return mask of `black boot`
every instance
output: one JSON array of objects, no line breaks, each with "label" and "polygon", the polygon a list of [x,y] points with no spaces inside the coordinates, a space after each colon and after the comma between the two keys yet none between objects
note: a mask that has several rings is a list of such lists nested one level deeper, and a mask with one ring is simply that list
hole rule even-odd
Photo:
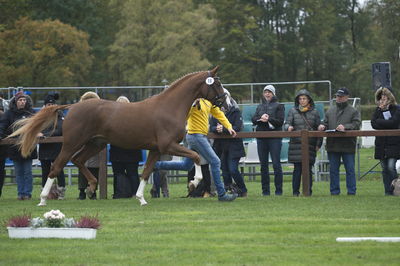
[{"label": "black boot", "polygon": [[80,189],[79,197],[76,199],[81,200],[85,200],[86,198],[86,194],[84,189]]}]

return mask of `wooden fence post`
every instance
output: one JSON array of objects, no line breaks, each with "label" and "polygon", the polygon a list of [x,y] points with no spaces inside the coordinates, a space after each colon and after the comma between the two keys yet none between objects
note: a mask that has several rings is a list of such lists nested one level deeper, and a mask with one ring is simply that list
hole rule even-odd
[{"label": "wooden fence post", "polygon": [[100,163],[99,168],[99,178],[98,182],[99,188],[99,198],[102,199],[107,199],[107,150],[105,147],[99,154],[99,159]]},{"label": "wooden fence post", "polygon": [[302,183],[303,195],[306,196],[310,196],[310,171],[309,166],[310,168],[309,161],[309,141],[308,130],[301,130],[301,144],[302,164]]}]

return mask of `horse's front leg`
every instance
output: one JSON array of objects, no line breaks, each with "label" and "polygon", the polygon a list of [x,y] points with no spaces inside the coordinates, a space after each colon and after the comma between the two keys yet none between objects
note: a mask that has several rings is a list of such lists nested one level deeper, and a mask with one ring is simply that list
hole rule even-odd
[{"label": "horse's front leg", "polygon": [[146,161],[142,175],[139,187],[136,194],[136,197],[140,202],[142,206],[147,205],[147,203],[144,198],[144,190],[150,175],[153,170],[154,166],[160,155],[161,154],[157,151],[153,151],[151,150]]}]

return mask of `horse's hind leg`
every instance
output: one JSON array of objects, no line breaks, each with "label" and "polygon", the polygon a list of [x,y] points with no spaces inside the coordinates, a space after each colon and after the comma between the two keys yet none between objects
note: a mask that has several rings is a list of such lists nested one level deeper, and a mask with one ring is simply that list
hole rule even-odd
[{"label": "horse's hind leg", "polygon": [[95,192],[97,185],[97,180],[85,165],[85,163],[88,159],[97,154],[102,150],[105,148],[106,144],[104,143],[97,143],[94,141],[90,141],[76,154],[73,156],[72,161],[79,169],[86,178],[88,182],[89,186],[89,194],[93,194]]},{"label": "horse's hind leg", "polygon": [[142,175],[140,184],[136,194],[136,198],[140,201],[141,205],[147,205],[147,203],[144,198],[144,189],[149,178],[150,174],[153,170],[154,166],[156,162],[159,158],[160,154],[158,151],[155,151],[151,150],[146,161]]},{"label": "horse's hind leg", "polygon": [[69,151],[69,152],[64,149],[64,144],[63,147],[60,153],[57,157],[57,158],[51,166],[51,169],[48,178],[44,187],[40,195],[40,202],[37,206],[45,206],[46,204],[47,197],[48,195],[55,178],[67,163],[70,158],[75,151]]}]

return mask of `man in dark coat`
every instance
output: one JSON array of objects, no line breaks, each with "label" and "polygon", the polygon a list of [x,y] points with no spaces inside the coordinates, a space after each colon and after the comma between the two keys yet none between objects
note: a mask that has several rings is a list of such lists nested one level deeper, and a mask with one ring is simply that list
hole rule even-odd
[{"label": "man in dark coat", "polygon": [[[18,190],[18,200],[24,200],[31,199],[33,186],[32,165],[32,159],[37,158],[37,153],[35,149],[27,158],[23,158],[17,146],[13,145],[8,148],[8,158],[13,159]],[[9,108],[1,118],[0,123],[0,137],[4,138],[9,135],[14,131],[12,124],[21,119],[27,118],[33,115],[34,111],[32,108],[32,101],[29,96],[20,91],[11,99]]]},{"label": "man in dark coat", "polygon": [[[297,131],[305,129],[311,131],[316,130],[321,122],[319,114],[315,107],[314,102],[308,90],[302,89],[297,94],[295,98],[295,106],[289,110],[285,124],[285,128],[289,131]],[[288,161],[294,164],[294,168],[292,178],[292,187],[294,196],[299,196],[300,192],[299,190],[301,181],[302,165],[301,138],[295,137],[297,138],[290,138],[289,146]],[[309,147],[310,191],[310,196],[312,192],[312,166],[315,162],[317,150],[321,147],[322,142],[322,138],[310,138],[309,143]]]},{"label": "man in dark coat", "polygon": [[[61,150],[62,143],[44,143],[39,145],[39,159],[41,163],[42,175],[42,189],[45,185],[50,171],[51,165],[57,157]],[[59,111],[57,121],[56,127],[54,130],[52,126],[46,129],[42,133],[42,137],[62,136],[62,124],[64,120],[64,115],[62,111]],[[65,196],[65,175],[63,170],[61,170],[57,177],[57,189],[58,199],[62,200]],[[45,96],[44,102],[44,107],[55,105],[56,101],[59,97],[58,93],[50,93]]]},{"label": "man in dark coat", "polygon": [[[397,178],[396,163],[398,159],[400,159],[400,136],[384,136],[375,138],[375,159],[379,159],[381,164],[385,195],[393,195],[393,189],[391,186],[392,181]],[[395,98],[391,91],[387,88],[379,88],[375,94],[375,98],[377,106],[372,116],[371,124],[373,128],[378,130],[399,129],[400,121],[400,110]]]},{"label": "man in dark coat", "polygon": [[[346,179],[347,195],[356,195],[355,159],[355,154],[357,138],[355,137],[332,137],[328,137],[326,146],[330,167],[330,191],[331,195],[340,195],[340,181],[339,170],[342,158],[346,171]],[[353,107],[348,103],[349,95],[349,91],[347,88],[343,87],[336,92],[336,103],[328,109],[323,122],[318,128],[318,130],[323,131],[327,129],[330,130],[342,131],[349,130],[356,130],[360,129],[361,119],[360,112]]]}]

